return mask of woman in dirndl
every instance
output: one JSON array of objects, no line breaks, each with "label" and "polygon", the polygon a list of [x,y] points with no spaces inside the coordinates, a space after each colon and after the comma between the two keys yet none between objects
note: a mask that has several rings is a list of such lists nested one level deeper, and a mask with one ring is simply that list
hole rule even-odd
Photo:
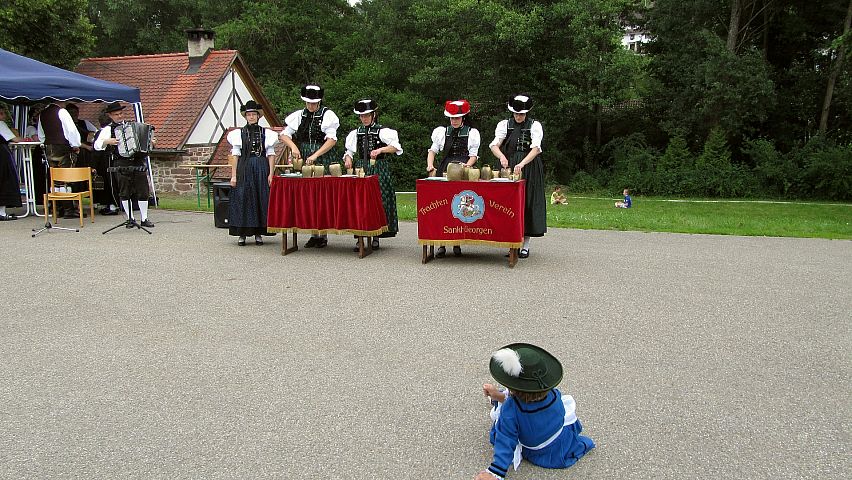
[{"label": "woman in dirndl", "polygon": [[22,207],[20,186],[17,168],[15,160],[8,146],[8,142],[18,142],[23,139],[5,124],[9,114],[4,106],[0,105],[0,221],[14,220],[18,218],[13,214],[6,213],[6,207]]},{"label": "woman in dirndl", "polygon": [[[337,142],[337,130],[340,124],[339,118],[334,112],[322,103],[324,92],[323,87],[308,84],[301,89],[301,98],[305,103],[305,108],[291,113],[285,120],[285,128],[279,136],[280,141],[290,148],[293,159],[297,160],[304,157],[306,165],[320,164],[324,166],[327,174],[331,163],[339,163],[339,155],[336,151],[335,146]],[[313,234],[304,246],[307,248],[324,248],[327,244],[327,235]]]},{"label": "woman in dirndl", "polygon": [[[451,163],[458,163],[473,167],[476,163],[481,140],[479,131],[471,126],[468,116],[470,112],[470,103],[464,99],[448,101],[445,104],[444,115],[449,118],[449,126],[439,126],[434,129],[431,136],[432,143],[427,154],[427,174],[441,177]],[[435,255],[438,259],[446,256],[446,246],[440,245]],[[462,256],[461,246],[456,245],[453,249],[454,256]],[[436,155],[441,155],[440,163],[435,167]]]},{"label": "woman in dirndl", "polygon": [[[383,126],[377,122],[378,118],[377,103],[370,99],[363,99],[356,102],[353,111],[359,118],[362,125],[348,134],[345,141],[346,152],[344,158],[346,168],[363,168],[366,175],[377,175],[381,191],[383,205],[388,223],[388,231],[380,235],[379,238],[396,237],[398,230],[398,221],[395,190],[389,164],[393,154],[402,155],[403,151],[397,131]],[[372,244],[373,249],[380,248],[379,239],[374,237]]]},{"label": "woman in dirndl", "polygon": [[251,100],[241,107],[241,111],[247,123],[244,127],[230,131],[226,137],[232,147],[230,162],[232,172],[230,182],[232,189],[229,199],[229,235],[240,237],[237,244],[244,247],[247,236],[254,236],[256,245],[263,245],[262,235],[267,234],[267,218],[270,188],[274,172],[275,158],[274,147],[278,138],[273,130],[262,127],[258,123],[262,113],[262,106],[255,101]]},{"label": "woman in dirndl", "polygon": [[526,181],[524,241],[518,258],[529,258],[530,237],[541,237],[547,232],[546,220],[545,171],[541,156],[542,149],[543,129],[539,122],[529,117],[528,113],[533,105],[532,99],[526,94],[518,94],[510,97],[507,106],[513,117],[500,121],[495,130],[495,138],[489,145],[492,152],[499,161],[501,168],[512,168],[515,175],[521,175]]}]

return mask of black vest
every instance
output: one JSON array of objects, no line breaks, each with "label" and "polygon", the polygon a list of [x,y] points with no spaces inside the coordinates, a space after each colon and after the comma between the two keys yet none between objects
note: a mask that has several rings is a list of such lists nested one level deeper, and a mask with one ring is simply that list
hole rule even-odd
[{"label": "black vest", "polygon": [[39,117],[43,131],[45,135],[45,144],[54,145],[70,145],[65,136],[61,121],[59,118],[59,113],[60,107],[54,104],[50,104],[49,106],[42,110]]},{"label": "black vest", "polygon": [[446,127],[444,149],[443,148],[444,158],[448,158],[465,157],[465,161],[470,156],[468,146],[470,127],[467,125],[463,125],[460,129],[455,129],[450,126]]},{"label": "black vest", "polygon": [[[516,152],[528,152],[531,148],[531,130],[534,120],[527,117],[523,124],[517,124],[512,117],[507,120],[507,134],[506,141],[502,144],[501,149],[505,155],[510,156]],[[519,131],[515,132],[516,127]]]},{"label": "black vest", "polygon": [[265,128],[264,128],[256,124],[254,125],[247,125],[241,129],[242,146],[241,155],[241,159],[246,160],[252,156],[264,158],[265,156]]},{"label": "black vest", "polygon": [[302,143],[309,143],[320,144],[324,142],[326,135],[321,129],[321,124],[325,113],[329,107],[322,106],[315,112],[310,112],[307,108],[302,111],[300,124],[295,134],[295,139]]},{"label": "black vest", "polygon": [[[370,159],[370,152],[377,148],[381,148],[387,145],[380,140],[379,135],[379,131],[384,127],[375,123],[369,126],[359,126],[356,133],[357,137],[357,157],[366,161]],[[378,158],[383,158],[386,154],[381,154]]]}]

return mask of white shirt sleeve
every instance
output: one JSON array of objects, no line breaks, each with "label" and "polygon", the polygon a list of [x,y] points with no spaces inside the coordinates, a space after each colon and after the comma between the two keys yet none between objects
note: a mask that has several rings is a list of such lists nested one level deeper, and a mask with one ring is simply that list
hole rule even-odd
[{"label": "white shirt sleeve", "polygon": [[106,146],[104,143],[105,140],[112,138],[111,133],[111,126],[106,126],[101,129],[96,138],[93,144],[94,150],[101,151],[105,150]]},{"label": "white shirt sleeve", "polygon": [[531,148],[537,148],[541,151],[541,145],[543,138],[543,128],[539,121],[534,121],[531,128]]},{"label": "white shirt sleeve", "polygon": [[496,145],[500,144],[502,140],[506,139],[507,133],[507,120],[501,120],[497,125],[495,129],[495,137],[493,141],[489,144],[489,148]]},{"label": "white shirt sleeve", "polygon": [[282,132],[282,134],[292,139],[293,135],[298,129],[301,123],[301,118],[302,110],[298,110],[293,112],[286,117],[284,122],[285,124],[285,128]]},{"label": "white shirt sleeve", "polygon": [[438,155],[443,149],[445,140],[446,132],[446,127],[440,126],[434,129],[431,135],[432,145],[428,149]]},{"label": "white shirt sleeve", "polygon": [[275,156],[275,146],[278,142],[278,137],[276,133],[271,129],[265,129],[265,142],[266,156]]},{"label": "white shirt sleeve", "polygon": [[355,153],[357,150],[357,130],[352,130],[347,136],[345,140],[345,156],[349,156],[350,158],[355,159]]},{"label": "white shirt sleeve", "polygon": [[10,141],[16,136],[6,124],[5,122],[0,122],[0,136],[2,136],[5,140]]},{"label": "white shirt sleeve", "polygon": [[396,154],[397,156],[402,155],[403,151],[402,147],[400,143],[397,131],[389,128],[382,128],[379,132],[379,139],[384,143],[397,149]]},{"label": "white shirt sleeve", "polygon": [[63,108],[58,111],[58,116],[61,122],[65,138],[73,149],[81,146],[81,140],[79,132],[70,114]]},{"label": "white shirt sleeve", "polygon": [[98,130],[98,128],[94,126],[91,122],[87,120],[83,120],[87,131],[92,132],[97,132]]},{"label": "white shirt sleeve", "polygon": [[468,141],[468,146],[469,156],[478,157],[478,153],[481,143],[481,139],[479,131],[475,128],[471,128],[469,132]]},{"label": "white shirt sleeve", "polygon": [[340,121],[336,114],[329,109],[324,115],[321,125],[321,129],[326,135],[325,139],[332,139],[337,141],[337,130],[340,125]]},{"label": "white shirt sleeve", "polygon": [[231,155],[237,156],[241,156],[242,142],[241,129],[234,129],[227,134],[227,141],[232,145],[231,151]]}]

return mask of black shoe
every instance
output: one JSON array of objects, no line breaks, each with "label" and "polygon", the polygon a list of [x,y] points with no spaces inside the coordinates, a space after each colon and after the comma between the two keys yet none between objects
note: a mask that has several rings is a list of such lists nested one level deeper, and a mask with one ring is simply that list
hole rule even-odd
[{"label": "black shoe", "polygon": [[105,216],[111,216],[116,215],[120,212],[116,209],[117,210],[111,210],[109,207],[105,207],[99,211],[99,214]]},{"label": "black shoe", "polygon": [[151,228],[155,226],[155,224],[148,219],[145,219],[139,224],[143,227]]},{"label": "black shoe", "polygon": [[316,244],[315,243],[315,248],[323,248],[327,246],[327,239],[325,238],[320,237],[319,239],[318,237]]},{"label": "black shoe", "polygon": [[79,211],[73,210],[65,210],[62,215],[63,220],[64,219],[72,219],[79,218]]},{"label": "black shoe", "polygon": [[529,256],[529,250],[527,249],[521,249],[518,255],[519,258],[528,258]]},{"label": "black shoe", "polygon": [[462,252],[460,246],[453,246],[453,252],[454,256],[458,257],[462,255]]},{"label": "black shoe", "polygon": [[18,218],[16,215],[12,214],[9,214],[5,215],[0,215],[0,221],[8,221],[17,220]]},{"label": "black shoe", "polygon": [[444,246],[440,246],[436,252],[435,254],[435,258],[444,258],[446,254],[446,249]]},{"label": "black shoe", "polygon": [[246,238],[244,237],[239,237],[238,242],[238,246],[245,246],[246,244]]},{"label": "black shoe", "polygon": [[133,220],[128,220],[125,226],[128,229],[134,228],[138,226],[136,222]]},{"label": "black shoe", "polygon": [[373,250],[376,250],[380,248],[380,244],[378,238],[373,238],[372,242],[372,246],[371,244]]},{"label": "black shoe", "polygon": [[310,238],[306,243],[303,248],[314,248],[317,244],[318,239],[319,241],[319,237],[310,237]]},{"label": "black shoe", "polygon": [[255,244],[260,246],[261,244],[262,246],[264,242],[260,236],[256,236],[255,239]]}]

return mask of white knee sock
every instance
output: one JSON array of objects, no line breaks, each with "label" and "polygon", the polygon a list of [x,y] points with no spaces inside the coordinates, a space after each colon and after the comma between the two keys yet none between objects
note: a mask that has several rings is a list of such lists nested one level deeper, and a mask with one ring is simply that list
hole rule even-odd
[{"label": "white knee sock", "polygon": [[0,216],[6,216],[6,206],[0,206]]},{"label": "white knee sock", "polygon": [[530,237],[528,236],[524,236],[523,250],[524,249],[529,250],[530,241]]},{"label": "white knee sock", "polygon": [[130,201],[128,200],[121,200],[121,204],[124,211],[127,219],[131,219]]},{"label": "white knee sock", "polygon": [[148,216],[148,201],[139,200],[138,202],[140,213],[141,221],[143,221],[147,220]]}]

